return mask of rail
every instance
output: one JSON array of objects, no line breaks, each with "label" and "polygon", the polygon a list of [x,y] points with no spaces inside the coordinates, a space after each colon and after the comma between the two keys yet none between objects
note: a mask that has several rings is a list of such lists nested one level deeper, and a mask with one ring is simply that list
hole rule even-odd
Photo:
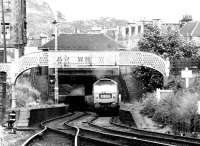
[{"label": "rail", "polygon": [[80,131],[78,127],[76,125],[75,127],[77,130],[75,137],[75,146],[78,146],[78,135]]},{"label": "rail", "polygon": [[33,139],[35,139],[43,135],[45,131],[46,132],[48,129],[48,127],[44,125],[47,123],[52,121],[63,117],[72,115],[72,113],[67,113],[69,114],[64,115],[54,118],[49,119],[42,122],[41,123],[40,125],[43,129],[32,136],[25,141],[22,145],[23,146],[27,146],[35,140]]},{"label": "rail", "polygon": [[[141,145],[142,144],[144,146],[148,145],[161,146],[169,146],[169,144],[162,143],[158,142],[151,141],[139,138],[133,137],[129,137],[121,135],[114,133],[107,132],[105,131],[101,131],[93,129],[90,127],[81,126],[81,127],[77,128],[79,129],[79,133],[81,133],[79,137],[83,139],[88,139],[86,140],[94,141],[99,144],[101,143],[103,146],[103,144],[112,145],[130,145],[134,144],[139,145],[137,144]],[[69,121],[65,123],[66,126],[75,128],[77,127],[70,124],[69,125]],[[94,117],[96,118],[91,119],[91,121],[93,121],[98,117]]]},{"label": "rail", "polygon": [[126,128],[130,130],[131,130],[132,133],[137,133],[137,134],[142,136],[145,137],[151,137],[160,140],[158,139],[162,140],[162,139],[167,141],[168,140],[172,142],[176,142],[180,144],[193,145],[199,146],[200,144],[200,139],[193,138],[180,136],[167,134],[163,133],[154,132],[141,129],[138,129],[134,127],[127,126],[127,125],[116,122],[116,119],[114,118],[112,118],[110,122],[112,124],[119,127]]},{"label": "rail", "polygon": [[26,146],[30,143],[37,137],[41,136],[47,129],[46,125],[44,128],[44,129],[37,133],[32,136],[25,141],[22,145],[22,146]]}]

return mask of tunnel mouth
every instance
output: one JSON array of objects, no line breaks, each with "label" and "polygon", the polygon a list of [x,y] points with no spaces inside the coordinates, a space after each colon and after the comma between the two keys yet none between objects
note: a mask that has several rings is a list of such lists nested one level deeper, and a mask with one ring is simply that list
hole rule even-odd
[{"label": "tunnel mouth", "polygon": [[[98,79],[108,77],[117,76],[118,74],[117,69],[113,69],[108,68],[110,69],[66,69],[58,70],[59,74],[58,80],[59,84],[59,103],[64,103],[69,105],[69,109],[72,110],[91,110],[92,108],[90,104],[89,106],[87,102],[85,99],[86,97],[91,96],[92,96],[93,92],[93,85]],[[100,74],[98,77],[97,74]]]},{"label": "tunnel mouth", "polygon": [[96,76],[88,75],[89,76],[81,75],[83,76],[77,75],[72,75],[68,76],[64,75],[63,76],[59,76],[59,84],[60,88],[59,93],[61,97],[60,103],[64,103],[69,105],[69,110],[72,111],[84,111],[88,110],[88,105],[87,105],[85,100],[85,96],[90,95],[92,95],[92,91],[93,83],[97,80]]},{"label": "tunnel mouth", "polygon": [[66,96],[64,101],[62,102],[64,103],[68,105],[69,105],[69,111],[84,111],[88,110],[88,107],[85,101],[85,96]]}]

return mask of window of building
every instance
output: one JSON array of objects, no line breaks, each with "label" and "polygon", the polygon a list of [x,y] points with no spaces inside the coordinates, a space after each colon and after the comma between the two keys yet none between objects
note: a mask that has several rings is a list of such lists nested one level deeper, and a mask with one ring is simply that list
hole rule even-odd
[{"label": "window of building", "polygon": [[134,35],[135,33],[135,27],[131,27],[131,35]]},{"label": "window of building", "polygon": [[130,28],[126,27],[125,32],[126,36],[129,35],[129,29]]},{"label": "window of building", "polygon": [[141,32],[141,25],[139,25],[138,28],[138,34],[142,33]]},{"label": "window of building", "polygon": [[[5,23],[5,35],[6,39],[10,39],[10,23]],[[1,30],[1,37],[3,40],[3,30]],[[1,23],[1,28],[3,25],[3,23]]]},{"label": "window of building", "polygon": [[4,60],[4,51],[2,50],[0,50],[0,62],[2,63]]},{"label": "window of building", "polygon": [[11,10],[11,0],[4,0],[4,11],[6,12],[10,12]]}]

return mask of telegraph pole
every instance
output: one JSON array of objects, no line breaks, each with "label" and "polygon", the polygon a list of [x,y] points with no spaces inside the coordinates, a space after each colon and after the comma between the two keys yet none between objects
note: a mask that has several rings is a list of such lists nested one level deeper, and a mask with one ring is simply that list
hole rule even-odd
[{"label": "telegraph pole", "polygon": [[[55,104],[58,104],[59,98],[59,94],[58,79],[58,69],[56,65],[55,68],[55,83],[54,92],[55,100]],[[58,51],[58,39],[57,41],[58,33],[57,26],[58,22],[57,21],[57,16],[55,12],[55,21],[54,19],[53,23],[55,27],[55,52]]]},{"label": "telegraph pole", "polygon": [[[1,80],[0,82],[1,90],[0,92],[5,92],[1,95],[0,100],[0,119],[2,122],[5,116],[6,108],[5,104],[6,102],[5,97],[6,99],[6,73],[4,72],[0,72]],[[4,12],[4,4],[3,0],[1,0],[1,4],[2,18],[2,23],[1,21],[3,28],[2,26],[3,40],[4,51],[3,56],[3,62],[5,63],[7,62],[6,53],[6,44],[5,31],[5,27]]]},{"label": "telegraph pole", "polygon": [[5,25],[4,12],[4,4],[3,0],[1,0],[1,4],[2,14],[2,22],[3,28],[2,26],[3,34],[3,39],[4,53],[4,63],[7,63],[7,55],[6,42],[5,29]]}]

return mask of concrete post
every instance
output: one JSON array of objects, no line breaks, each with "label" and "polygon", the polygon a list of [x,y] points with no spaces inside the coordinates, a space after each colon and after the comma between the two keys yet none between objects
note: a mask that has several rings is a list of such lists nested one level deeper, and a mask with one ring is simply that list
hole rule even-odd
[{"label": "concrete post", "polygon": [[[58,104],[59,98],[59,93],[58,78],[58,68],[59,67],[55,66],[55,85],[54,89],[55,99],[55,103]],[[58,39],[57,41],[58,37],[57,22],[57,15],[55,11],[55,19],[54,23],[55,27],[55,51],[58,51]]]},{"label": "concrete post", "polygon": [[127,26],[129,27],[129,36],[128,34],[129,38],[132,36],[131,31],[131,25]]},{"label": "concrete post", "polygon": [[185,87],[188,88],[189,86],[189,78],[192,78],[192,70],[188,70],[187,66],[184,71],[183,69],[181,72],[182,79],[183,78],[185,78],[186,83]]},{"label": "concrete post", "polygon": [[158,88],[157,87],[156,94],[157,103],[159,103],[160,99],[160,89]]}]

